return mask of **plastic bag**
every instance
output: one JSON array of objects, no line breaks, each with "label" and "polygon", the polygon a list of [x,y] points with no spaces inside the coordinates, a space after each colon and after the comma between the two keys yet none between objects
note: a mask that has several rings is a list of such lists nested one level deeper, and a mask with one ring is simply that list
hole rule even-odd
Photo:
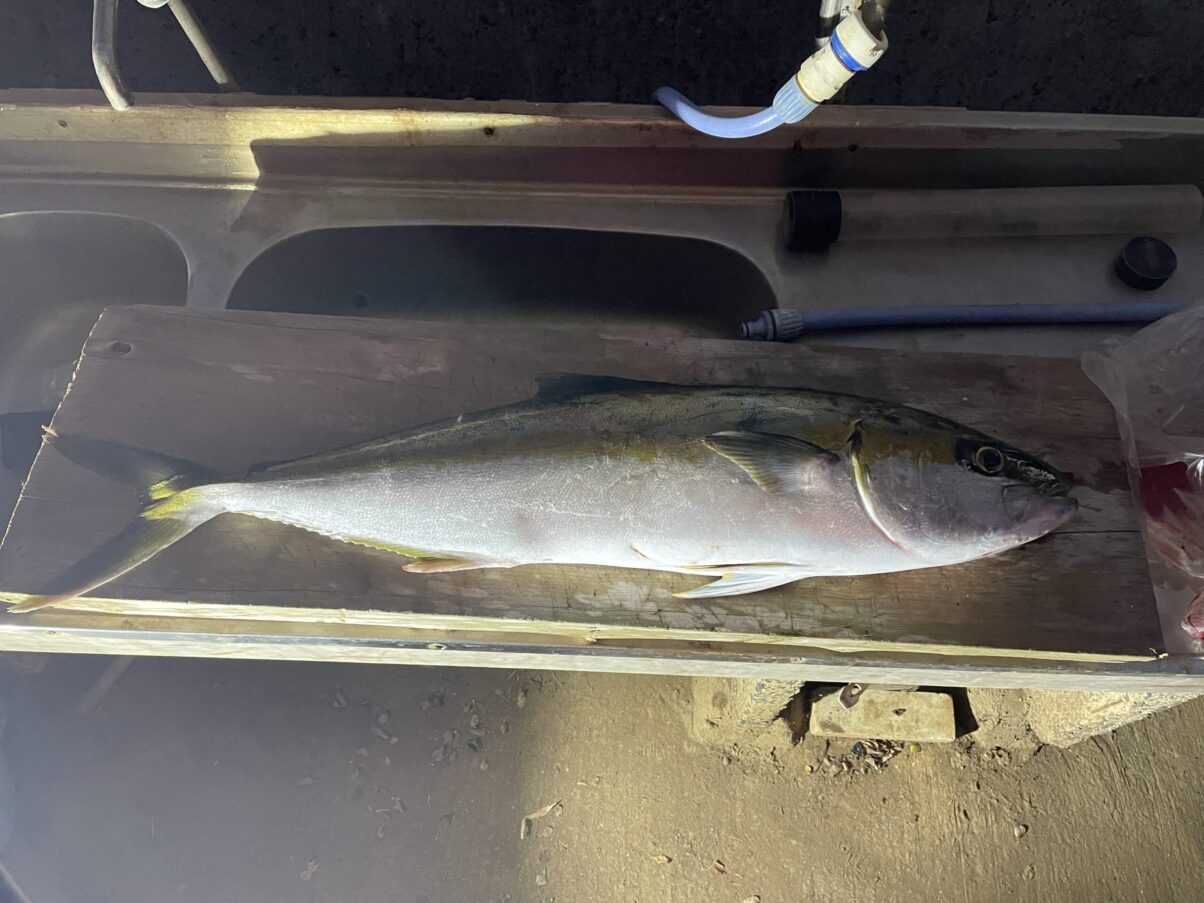
[{"label": "plastic bag", "polygon": [[1083,368],[1091,380],[1106,394],[1116,411],[1149,558],[1165,641],[1169,652],[1204,654],[1204,302],[1196,303],[1141,330],[1133,336],[1084,355]]}]

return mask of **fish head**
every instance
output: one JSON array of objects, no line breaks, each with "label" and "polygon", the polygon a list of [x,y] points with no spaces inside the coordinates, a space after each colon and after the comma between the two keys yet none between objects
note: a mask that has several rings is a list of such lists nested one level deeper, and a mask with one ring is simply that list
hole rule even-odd
[{"label": "fish head", "polygon": [[1064,524],[1077,510],[1077,502],[1067,494],[1072,486],[1069,478],[1037,457],[987,435],[921,411],[893,409],[874,413],[857,421],[850,440],[851,458],[859,495],[866,510],[879,528],[897,545],[931,564],[950,564],[991,555],[1036,539]]}]

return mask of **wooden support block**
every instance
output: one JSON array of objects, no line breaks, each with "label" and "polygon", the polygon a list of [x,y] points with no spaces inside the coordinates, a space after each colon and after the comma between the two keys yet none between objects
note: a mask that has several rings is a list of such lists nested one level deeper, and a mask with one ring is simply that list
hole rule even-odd
[{"label": "wooden support block", "polygon": [[718,747],[753,738],[765,732],[802,688],[802,682],[765,679],[750,679],[701,677],[692,680],[693,700],[691,727],[695,740]]},{"label": "wooden support block", "polygon": [[956,737],[953,702],[949,695],[937,692],[888,690],[869,687],[862,692],[851,707],[844,708],[838,691],[825,690],[816,692],[811,701],[810,732],[818,736],[835,738],[868,739],[927,742],[952,742]]},{"label": "wooden support block", "polygon": [[1027,692],[1028,723],[1041,742],[1060,747],[1069,747],[1091,737],[1106,733],[1192,699],[1201,694],[1195,693],[1120,693],[1031,690]]}]

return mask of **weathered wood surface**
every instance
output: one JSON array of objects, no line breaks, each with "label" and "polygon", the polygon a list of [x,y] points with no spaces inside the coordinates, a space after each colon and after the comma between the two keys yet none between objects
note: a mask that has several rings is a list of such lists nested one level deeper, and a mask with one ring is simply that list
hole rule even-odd
[{"label": "weathered wood surface", "polygon": [[50,609],[23,617],[0,615],[0,649],[23,652],[161,656],[475,667],[686,676],[707,676],[807,682],[1067,690],[1119,692],[1201,692],[1204,688],[1204,660],[1185,656],[1129,661],[1068,660],[1064,658],[918,654],[895,651],[893,644],[866,653],[838,653],[821,649],[708,642],[588,643],[567,641],[563,635],[500,636],[459,629],[453,631],[326,623],[139,616]]},{"label": "weathered wood surface", "polygon": [[[571,329],[491,328],[476,330],[444,324],[236,312],[206,313],[158,308],[118,308],[106,312],[89,338],[75,380],[54,421],[56,429],[140,445],[225,470],[318,452],[441,418],[528,398],[538,373],[591,373],[699,384],[793,385],[863,394],[914,404],[1007,438],[1072,471],[1084,485],[1082,514],[1056,535],[996,558],[957,567],[873,577],[817,579],[754,595],[716,600],[679,600],[670,594],[698,581],[645,571],[552,566],[418,576],[401,570],[397,556],[335,543],[295,529],[235,516],[220,517],[102,592],[113,603],[80,603],[81,609],[182,616],[195,603],[232,607],[230,617],[259,617],[254,606],[283,606],[303,621],[342,620],[521,630],[534,619],[540,632],[628,642],[695,639],[850,649],[906,649],[1065,658],[1146,657],[1161,647],[1160,633],[1111,411],[1072,361],[788,346],[683,338],[662,334],[594,335]],[[135,510],[132,494],[42,449],[0,549],[0,591],[29,592],[119,530]]]},{"label": "weathered wood surface", "polygon": [[974,111],[946,108],[823,105],[803,122],[738,142],[722,142],[693,131],[657,105],[561,104],[497,101],[139,93],[132,110],[114,112],[99,91],[10,89],[1,92],[0,173],[123,178],[227,185],[254,182],[265,174],[323,183],[375,178],[504,182],[581,182],[627,186],[658,184],[692,185],[709,190],[719,186],[896,187],[900,188],[1175,183],[1197,183],[1204,124],[1194,118]]}]

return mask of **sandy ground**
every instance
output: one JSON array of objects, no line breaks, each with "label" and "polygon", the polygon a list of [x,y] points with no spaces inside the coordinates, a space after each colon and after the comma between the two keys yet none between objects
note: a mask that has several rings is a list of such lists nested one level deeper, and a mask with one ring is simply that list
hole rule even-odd
[{"label": "sandy ground", "polygon": [[[793,747],[784,728],[764,750],[725,752],[699,746],[688,735],[690,686],[684,681],[595,675],[270,663],[139,660],[90,715],[78,715],[75,706],[103,666],[102,659],[62,657],[38,675],[2,678],[11,716],[3,743],[20,793],[16,831],[3,858],[36,903],[170,903],[232,901],[374,903],[464,903],[468,901],[775,902],[806,900],[1197,900],[1204,812],[1204,702],[1189,704],[1071,750],[1007,751],[970,741],[905,750],[879,771],[832,771],[850,752],[811,737]],[[524,833],[523,817],[544,810]]]}]

